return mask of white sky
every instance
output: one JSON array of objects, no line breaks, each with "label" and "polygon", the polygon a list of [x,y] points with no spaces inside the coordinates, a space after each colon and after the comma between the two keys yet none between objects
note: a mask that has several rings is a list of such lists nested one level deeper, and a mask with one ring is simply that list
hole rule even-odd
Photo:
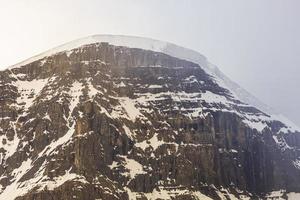
[{"label": "white sky", "polygon": [[199,51],[231,78],[264,102],[280,111],[300,126],[300,76],[300,1],[296,0],[171,0],[56,0],[0,0],[0,70],[48,49],[77,38],[95,34],[118,34],[143,36],[172,42]]}]

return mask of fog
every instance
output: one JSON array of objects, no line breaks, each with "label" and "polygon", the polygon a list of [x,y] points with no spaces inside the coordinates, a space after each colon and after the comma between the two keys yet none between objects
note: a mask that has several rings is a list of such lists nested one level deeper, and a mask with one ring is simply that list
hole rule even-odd
[{"label": "fog", "polygon": [[211,62],[215,64],[228,76],[262,101],[285,115],[300,126],[300,118],[298,114],[300,110],[300,55],[300,11],[300,1],[296,0],[229,0],[225,1],[209,0],[111,0],[104,1],[98,0],[28,0],[24,1],[12,0],[8,1],[0,0],[0,70],[48,49],[77,38],[95,34],[116,34],[142,36],[172,42],[198,51],[207,57]]}]

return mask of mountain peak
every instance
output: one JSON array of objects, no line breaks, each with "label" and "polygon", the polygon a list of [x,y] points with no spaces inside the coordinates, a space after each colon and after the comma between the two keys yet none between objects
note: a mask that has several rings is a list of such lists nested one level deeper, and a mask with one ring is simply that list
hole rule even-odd
[{"label": "mountain peak", "polygon": [[96,35],[93,35],[78,39],[71,41],[57,47],[50,49],[47,51],[30,58],[17,64],[10,67],[9,68],[9,69],[17,67],[28,64],[32,62],[54,54],[78,48],[85,45],[96,43],[109,43],[116,46],[124,46],[132,48],[138,48],[142,49],[155,51],[160,52],[162,52],[168,44],[168,43],[148,38],[137,37],[135,36],[113,35],[100,34]]},{"label": "mountain peak", "polygon": [[2,142],[0,149],[0,199],[14,200],[41,199],[45,200],[74,199],[102,199],[123,200],[143,198],[148,200],[160,198],[169,199],[233,199],[268,197],[272,191],[287,190],[279,193],[280,197],[300,192],[300,133],[283,120],[278,120],[254,107],[243,102],[236,94],[234,88],[241,91],[239,87],[224,76],[217,68],[212,66],[201,54],[172,44],[148,39],[123,36],[105,36],[101,35],[80,39],[55,48],[0,73],[0,138]]}]

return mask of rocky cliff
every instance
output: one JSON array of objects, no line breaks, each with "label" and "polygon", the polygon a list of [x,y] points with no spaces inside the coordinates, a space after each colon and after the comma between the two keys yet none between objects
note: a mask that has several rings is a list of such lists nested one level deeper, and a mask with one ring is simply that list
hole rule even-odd
[{"label": "rocky cliff", "polygon": [[[83,200],[106,199],[116,200],[139,199],[147,200],[154,199],[253,199],[279,197],[283,199],[297,198],[300,188],[300,133],[287,122],[281,120],[243,102],[235,92],[201,62],[187,57],[176,56],[181,51],[161,51],[155,48],[147,48],[132,38],[136,45],[120,45],[106,40],[77,45],[67,49],[63,48],[35,58],[0,72],[0,199],[10,200],[67,200],[76,199]],[[149,44],[153,44],[151,40],[146,40]]]}]

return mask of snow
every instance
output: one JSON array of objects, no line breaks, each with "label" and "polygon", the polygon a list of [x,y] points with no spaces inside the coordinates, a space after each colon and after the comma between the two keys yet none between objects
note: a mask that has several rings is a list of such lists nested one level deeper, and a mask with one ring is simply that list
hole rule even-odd
[{"label": "snow", "polygon": [[[0,138],[0,148],[4,148],[6,152],[5,153],[5,160],[14,154],[17,150],[17,148],[19,144],[20,140],[15,133],[13,140],[8,140],[6,135],[1,135]],[[3,139],[6,139],[6,144],[3,144]],[[2,156],[0,159],[3,160]]]},{"label": "snow", "polygon": [[295,124],[284,116],[280,114],[275,114],[277,115],[271,115],[271,117],[273,120],[277,120],[283,123],[287,126],[286,128],[282,128],[279,132],[287,133],[289,131],[293,132],[298,131],[300,132],[300,128]]},{"label": "snow", "polygon": [[[40,168],[34,175],[34,177],[28,180],[21,182],[18,181],[33,167],[34,163],[31,159],[28,159],[22,163],[20,167],[16,168],[11,174],[14,176],[12,183],[5,188],[0,195],[0,199],[13,200],[17,197],[25,194],[29,192],[34,187],[39,186],[41,190],[46,187],[51,190],[59,186],[68,180],[77,179],[75,180],[83,182],[86,180],[78,175],[69,173],[70,171],[66,171],[65,175],[58,177],[56,177],[52,180],[50,180],[44,175],[46,160]],[[45,155],[49,155],[53,153],[55,149],[65,144],[70,141],[75,130],[75,123],[72,125],[64,136],[46,146],[44,150],[39,153],[37,159],[42,157]],[[14,144],[7,143],[8,146],[7,151],[8,149],[7,155],[12,155],[16,150],[19,140],[15,134]],[[72,118],[70,114],[68,120]],[[74,108],[70,108],[73,109],[69,112],[72,112]]]},{"label": "snow", "polygon": [[18,168],[13,170],[12,175],[15,177],[13,182],[7,186],[4,190],[0,195],[0,199],[10,200],[14,200],[17,197],[25,194],[30,190],[28,189],[30,188],[26,187],[21,188],[20,186],[22,182],[20,183],[18,182],[26,173],[31,167],[31,163],[33,162],[29,159],[27,160],[22,162],[21,166]]},{"label": "snow", "polygon": [[[138,66],[136,67],[145,68],[167,68],[169,67],[165,67],[160,65],[153,65],[145,66],[141,65],[143,66]],[[151,50],[151,49],[150,48],[150,50]],[[173,67],[172,66],[172,68],[173,68]]]},{"label": "snow", "polygon": [[238,153],[238,151],[234,149],[230,149],[229,152],[234,153]]},{"label": "snow", "polygon": [[[231,92],[232,96],[244,102],[254,106],[262,110],[267,113],[274,114],[270,108],[266,106],[242,88],[237,84],[232,81],[227,77],[215,66],[208,62],[206,58],[198,52],[188,49],[166,42],[164,42],[147,38],[129,36],[115,35],[95,35],[91,36],[72,41],[60,46],[49,50],[43,53],[17,64],[8,68],[10,69],[23,66],[32,62],[60,52],[65,52],[70,55],[72,49],[78,48],[84,45],[96,43],[105,42],[117,46],[125,46],[131,48],[137,48],[159,52],[167,54],[171,56],[175,57],[189,61],[199,64],[209,75],[211,75],[217,84],[227,89]],[[263,129],[263,124],[255,124],[250,122],[247,124],[251,127],[261,130]],[[206,93],[207,97],[211,97],[216,101],[221,101],[225,100],[221,97],[213,96],[210,93]],[[300,130],[298,127],[293,124],[288,122],[289,130]],[[162,67],[158,65],[157,67]]]},{"label": "snow", "polygon": [[22,66],[43,58],[46,57],[62,52],[66,51],[68,56],[71,53],[67,51],[71,51],[73,49],[78,48],[84,45],[96,43],[105,42],[118,46],[124,46],[132,48],[138,48],[155,51],[160,52],[162,52],[165,47],[167,43],[155,40],[142,38],[140,37],[125,36],[111,35],[94,35],[88,37],[72,41],[55,48],[49,50],[41,54],[35,56],[13,66],[9,67],[9,69],[20,67]]},{"label": "snow", "polygon": [[18,89],[18,91],[21,96],[17,98],[17,104],[21,104],[25,103],[24,106],[25,109],[28,109],[33,103],[36,97],[41,91],[47,83],[48,79],[33,79],[35,80],[28,81],[24,81],[18,80],[14,83],[15,85]]},{"label": "snow", "polygon": [[43,119],[51,121],[51,119],[48,113],[43,117]]},{"label": "snow", "polygon": [[287,194],[288,198],[288,200],[299,200],[300,198],[300,193],[291,192]]},{"label": "snow", "polygon": [[130,120],[135,121],[137,118],[144,117],[142,113],[140,111],[136,106],[135,104],[136,104],[134,99],[131,99],[127,97],[120,97],[119,100],[120,103],[123,108],[124,110],[125,108],[126,113]]},{"label": "snow", "polygon": [[255,129],[259,132],[262,132],[267,126],[267,124],[261,121],[251,121],[247,119],[245,119],[242,121],[250,127],[250,128]]},{"label": "snow", "polygon": [[53,177],[55,178],[51,181],[48,177],[43,175],[45,170],[45,166],[46,160],[41,167],[34,175],[34,177],[28,180],[20,182],[18,181],[32,168],[33,164],[32,159],[28,159],[21,164],[21,166],[13,171],[12,174],[15,178],[14,178],[12,183],[5,188],[0,195],[0,199],[10,200],[14,200],[15,198],[23,195],[27,193],[35,187],[39,187],[37,191],[42,191],[46,186],[48,190],[52,190],[58,187],[63,184],[67,181],[72,180],[81,181],[79,182],[87,183],[87,182],[84,177],[78,175],[74,173],[70,173],[70,170],[66,170],[66,172],[64,175],[57,177]]},{"label": "snow", "polygon": [[[125,156],[119,156],[122,160],[121,162],[124,167],[126,170],[127,171],[122,173],[123,175],[132,179],[139,174],[144,174],[148,173],[144,171],[143,167],[140,163],[133,159],[128,158]],[[109,165],[110,169],[113,169],[118,167],[119,165],[120,167],[120,163],[113,161],[111,165]]]},{"label": "snow", "polygon": [[293,163],[296,168],[300,170],[300,159],[295,159],[297,160],[293,161]]},{"label": "snow", "polygon": [[126,87],[126,85],[122,80],[120,83],[115,85],[117,88],[121,88]]},{"label": "snow", "polygon": [[[198,108],[189,109],[186,111],[189,111],[189,114],[186,114],[191,118],[205,118],[206,116],[207,115],[203,112],[203,108],[202,107],[198,107]],[[183,110],[185,109],[180,109]]]},{"label": "snow", "polygon": [[[216,82],[222,87],[231,89],[233,96],[242,100],[248,97],[248,102],[253,101],[253,97],[247,93],[245,96],[245,91],[233,83],[219,72],[217,68],[210,65],[204,57],[197,53],[168,43],[147,39],[134,37],[101,35],[103,36],[93,36],[66,44],[11,67],[19,67],[41,58],[63,51],[66,51],[70,55],[72,49],[87,44],[98,42],[108,42],[115,45],[135,48],[139,48],[161,52],[198,63],[202,67],[211,75],[213,75]],[[203,101],[209,104],[221,104],[227,107],[221,111],[230,112],[237,112],[231,110],[231,106],[236,103],[224,96],[207,91],[202,93],[168,92],[152,94],[150,93],[140,94],[137,99],[133,99],[126,97],[119,97],[120,107],[125,111],[128,119],[134,121],[145,116],[139,111],[138,104],[144,105],[151,101],[156,101],[170,98],[177,102],[186,101],[196,102]],[[42,176],[44,168],[43,167],[38,171],[34,177],[26,182],[17,183],[33,165],[33,161],[29,159],[23,162],[21,166],[13,171],[12,175],[15,177],[12,182],[0,195],[0,199],[5,199],[9,200],[26,193],[38,181],[42,180],[40,186],[47,186],[48,189],[52,190],[69,180],[76,180],[85,182],[85,179],[67,170],[65,174],[52,180],[45,180]],[[18,105],[25,103],[24,108],[28,109],[45,86],[49,80],[45,79],[37,79],[30,81],[22,81],[18,79],[15,84],[18,88],[21,95],[17,100]],[[292,131],[300,130],[297,126],[281,115],[272,115],[270,118],[262,115],[255,116],[245,113],[238,113],[239,116],[243,117],[243,122],[251,128],[260,132],[268,126],[266,122],[275,119],[281,121],[288,126],[278,131],[285,133]],[[69,129],[65,135],[53,142],[42,151],[38,156],[50,155],[56,149],[69,142],[73,137],[75,122]],[[132,178],[139,174],[145,174],[143,167],[140,163],[135,160],[122,156],[125,168],[129,171],[125,174]],[[78,104],[82,94],[83,84],[76,80],[71,86],[69,93],[71,97],[70,108],[71,113]],[[177,194],[185,194],[190,191],[178,189],[167,190],[163,188],[160,190],[156,190],[145,195],[151,199],[158,197],[165,199],[171,199],[172,195]],[[164,144],[171,144],[158,139],[158,134],[156,133],[149,139],[135,144],[135,146],[144,150],[150,147],[155,150]],[[14,141],[7,141],[7,145],[0,144],[6,151],[6,157],[11,156],[17,149],[19,143],[19,139],[15,134]],[[94,97],[98,94],[102,92],[94,87],[90,80],[87,83],[90,98]],[[290,148],[283,139],[273,136],[274,140],[279,146],[286,145],[284,148]],[[195,117],[203,114],[203,107],[193,109],[191,116]],[[135,138],[133,132],[125,125],[123,125],[124,132],[131,138]],[[210,198],[198,192],[191,192],[199,199],[210,199]],[[294,193],[289,193],[288,196],[292,199],[296,199],[300,198],[300,194]],[[297,159],[292,162],[296,168],[300,169],[300,160]],[[149,89],[162,88],[162,85],[148,85]],[[190,76],[186,81],[194,82],[196,77]],[[132,199],[139,194],[131,192],[130,194]],[[111,117],[105,108],[101,107],[101,110]],[[119,87],[125,87],[124,81],[116,86]],[[111,166],[112,168],[117,167],[117,163],[115,161]],[[231,149],[230,152],[237,153],[236,149]],[[4,139],[7,136],[0,136],[0,141]],[[44,119],[50,119],[47,114]],[[149,67],[163,67],[159,65]],[[275,192],[270,195],[279,195]],[[46,60],[41,61],[42,66]],[[228,194],[234,200],[234,196]],[[252,105],[258,106],[257,102]],[[195,144],[186,144],[190,146]],[[119,117],[119,114],[114,117]]]},{"label": "snow", "polygon": [[151,89],[159,89],[164,87],[161,85],[149,85],[148,88]]},{"label": "snow", "polygon": [[133,139],[135,136],[135,134],[131,132],[131,131],[124,123],[123,128],[124,130],[126,135],[131,139]]},{"label": "snow", "polygon": [[192,75],[193,76],[190,76],[184,79],[184,82],[187,83],[198,83],[199,82],[201,84],[205,83],[202,81],[198,81],[196,77]]},{"label": "snow", "polygon": [[113,169],[118,167],[119,165],[119,163],[115,161],[113,161],[111,165],[107,166],[111,169]]},{"label": "snow", "polygon": [[103,94],[103,93],[94,87],[90,80],[88,80],[89,95],[90,99],[91,98],[95,97],[97,94]]},{"label": "snow", "polygon": [[57,177],[56,177],[52,180],[47,181],[43,183],[44,186],[42,187],[47,187],[48,190],[53,190],[58,187],[62,185],[66,182],[71,180],[75,181],[74,180],[84,183],[88,183],[84,177],[74,173],[70,173],[71,169],[67,170],[66,170],[64,175]]},{"label": "snow", "polygon": [[151,93],[146,93],[138,94],[139,96],[138,100],[140,103],[144,103],[150,101],[155,101],[162,100],[170,98],[177,102],[186,101],[196,102],[199,101],[203,101],[210,104],[221,104],[229,106],[234,103],[225,97],[217,94],[215,94],[209,91],[205,91],[204,93],[188,93],[183,91],[181,92],[162,92],[153,94]]},{"label": "snow", "polygon": [[217,83],[226,88],[232,91],[234,95],[238,96],[241,100],[247,103],[251,104],[260,108],[264,106],[258,100],[243,89],[235,83],[228,79],[224,74],[219,71],[217,67],[208,62],[206,58],[198,52],[175,45],[170,43],[147,38],[137,37],[132,36],[112,35],[93,35],[91,36],[72,41],[55,48],[49,50],[43,53],[28,59],[8,68],[10,69],[22,66],[51,55],[61,52],[65,52],[70,55],[72,49],[78,48],[84,45],[96,43],[105,42],[117,46],[125,46],[131,48],[137,48],[159,52],[167,54],[171,56],[190,61],[198,64],[209,74],[213,76]]},{"label": "snow", "polygon": [[135,177],[136,175],[141,174],[145,174],[147,173],[143,170],[143,166],[135,160],[134,159],[130,159],[125,156],[119,156],[124,159],[124,163],[123,161],[124,167],[130,172],[128,173],[123,174],[125,175],[129,175],[129,176],[131,179]]},{"label": "snow", "polygon": [[167,188],[159,187],[158,189],[154,189],[151,193],[144,193],[132,192],[129,188],[125,188],[129,196],[129,200],[134,200],[138,199],[144,195],[148,200],[154,200],[158,199],[171,200],[175,198],[176,196],[181,195],[185,195],[190,194],[198,200],[211,200],[213,199],[203,194],[198,191],[191,191],[187,189],[180,187]]},{"label": "snow", "polygon": [[204,91],[206,92],[201,94],[201,99],[208,103],[213,104],[213,103],[224,104],[224,105],[229,104],[229,102],[225,96],[218,95],[213,93],[209,91]]},{"label": "snow", "polygon": [[64,144],[65,144],[71,140],[72,136],[75,131],[75,123],[73,123],[73,126],[69,128],[69,129],[66,134],[57,140],[52,142],[47,146],[45,148],[42,152],[39,153],[39,157],[44,156],[42,155],[47,155],[47,156],[51,155],[56,148]]},{"label": "snow", "polygon": [[272,136],[274,140],[278,147],[280,147],[281,151],[284,151],[288,149],[292,149],[293,148],[289,146],[285,140],[284,137],[280,137],[279,135],[274,135]]},{"label": "snow", "polygon": [[72,85],[70,89],[70,92],[69,93],[72,98],[70,102],[70,107],[69,107],[71,112],[72,114],[72,112],[77,105],[78,105],[80,98],[80,97],[82,94],[82,90],[83,86],[81,82],[75,81]]},{"label": "snow", "polygon": [[70,105],[69,107],[70,111],[69,116],[67,120],[69,123],[67,126],[69,128],[66,134],[59,138],[55,141],[52,141],[49,145],[44,148],[44,150],[39,153],[39,157],[43,156],[44,155],[48,155],[52,154],[55,149],[69,142],[72,138],[72,136],[75,131],[75,124],[74,122],[72,126],[70,126],[70,120],[72,119],[72,113],[75,108],[79,103],[80,96],[82,95],[82,87],[83,87],[82,83],[75,81],[72,85],[70,89],[69,94],[71,96]]},{"label": "snow", "polygon": [[[235,113],[242,118],[244,123],[250,128],[255,129],[259,132],[262,132],[267,126],[267,121],[275,120],[263,114],[255,115],[251,113],[243,113],[234,109],[235,106],[241,106],[246,107],[249,105],[242,104],[238,104],[231,99],[224,97],[226,96],[219,95],[209,91],[201,92],[189,93],[183,92],[164,92],[152,94],[153,93],[144,93],[138,94],[137,102],[142,105],[147,106],[151,104],[148,102],[156,102],[167,99],[171,99],[176,102],[180,103],[184,101],[189,102],[204,102],[211,105],[211,107],[207,108],[201,105],[199,107],[195,107],[186,109],[181,107],[180,111],[187,111],[189,112],[184,114],[190,117],[205,117],[204,109],[208,109],[212,111],[218,111]],[[215,104],[222,106],[222,108],[216,107]],[[173,108],[176,109],[176,107]]]},{"label": "snow", "polygon": [[154,150],[155,150],[160,146],[167,143],[163,142],[165,141],[159,140],[158,141],[157,133],[155,133],[152,138],[149,139],[139,143],[136,143],[135,146],[144,150],[145,152],[145,149],[149,148],[147,147],[152,147],[153,149]]},{"label": "snow", "polygon": [[287,198],[283,197],[284,194],[286,194],[288,200],[299,200],[300,198],[300,193],[290,192],[286,193],[286,191],[284,190],[280,190],[276,191],[273,191],[269,193],[266,197],[266,199],[270,199],[271,200],[271,199],[284,200]]}]

